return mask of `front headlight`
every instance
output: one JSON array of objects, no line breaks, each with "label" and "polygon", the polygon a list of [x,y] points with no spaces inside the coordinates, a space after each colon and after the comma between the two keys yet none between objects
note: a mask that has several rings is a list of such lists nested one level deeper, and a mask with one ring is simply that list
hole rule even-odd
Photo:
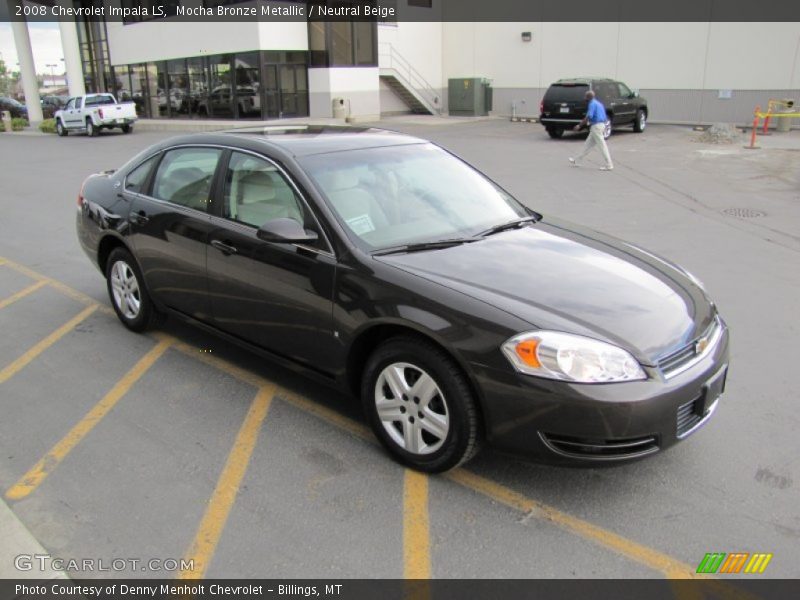
[{"label": "front headlight", "polygon": [[502,351],[517,370],[523,373],[536,376],[579,383],[597,383],[630,381],[646,379],[646,375],[641,366],[630,353],[616,346],[586,337],[554,331],[534,331],[517,335],[503,344]]}]

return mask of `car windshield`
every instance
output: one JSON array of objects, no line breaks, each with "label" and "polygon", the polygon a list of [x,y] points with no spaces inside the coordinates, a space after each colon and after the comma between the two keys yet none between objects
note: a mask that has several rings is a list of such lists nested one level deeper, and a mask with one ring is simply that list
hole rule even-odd
[{"label": "car windshield", "polygon": [[3,98],[3,101],[12,106],[18,108],[23,107],[23,106],[20,102],[15,99],[8,97],[7,98]]},{"label": "car windshield", "polygon": [[316,155],[300,158],[300,162],[327,198],[331,207],[354,241],[370,250],[380,249],[415,243],[457,239],[473,236],[489,228],[530,214],[524,207],[480,173],[452,155],[432,144],[412,144]]}]

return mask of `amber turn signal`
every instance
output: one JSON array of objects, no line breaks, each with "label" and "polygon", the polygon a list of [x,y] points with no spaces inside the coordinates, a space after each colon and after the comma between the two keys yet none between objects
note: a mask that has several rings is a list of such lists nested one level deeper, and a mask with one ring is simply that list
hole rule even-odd
[{"label": "amber turn signal", "polygon": [[542,367],[537,356],[536,351],[538,344],[538,340],[525,340],[518,343],[515,348],[516,353],[525,365],[536,368]]}]

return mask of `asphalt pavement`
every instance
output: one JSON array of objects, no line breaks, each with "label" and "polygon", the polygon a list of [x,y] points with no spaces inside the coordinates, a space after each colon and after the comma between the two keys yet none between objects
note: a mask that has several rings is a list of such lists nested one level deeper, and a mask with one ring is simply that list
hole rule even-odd
[{"label": "asphalt pavement", "polygon": [[[731,363],[726,391],[709,425],[676,447],[640,462],[600,470],[546,467],[486,450],[465,467],[447,476],[425,477],[402,469],[385,455],[367,430],[357,401],[293,374],[218,339],[171,320],[158,332],[139,336],[125,330],[110,311],[105,282],[77,245],[74,222],[80,182],[90,173],[119,166],[138,151],[172,134],[164,132],[104,133],[97,137],[0,134],[0,491],[15,516],[53,557],[84,559],[125,567],[106,571],[66,568],[69,576],[397,578],[401,577],[478,578],[622,578],[691,576],[706,552],[773,553],[763,577],[798,578],[796,553],[800,535],[800,463],[797,440],[798,293],[800,281],[800,131],[760,138],[761,148],[701,144],[690,127],[650,125],[642,135],[620,130],[609,142],[616,170],[602,173],[599,153],[584,167],[571,167],[567,160],[583,143],[578,135],[550,141],[540,125],[495,119],[444,123],[418,118],[395,118],[380,125],[429,138],[470,161],[531,208],[623,238],[681,264],[703,281],[731,329]],[[7,537],[0,556],[29,552]],[[15,576],[14,567],[0,563],[0,577]],[[536,265],[519,264],[520,275],[535,274]]]}]

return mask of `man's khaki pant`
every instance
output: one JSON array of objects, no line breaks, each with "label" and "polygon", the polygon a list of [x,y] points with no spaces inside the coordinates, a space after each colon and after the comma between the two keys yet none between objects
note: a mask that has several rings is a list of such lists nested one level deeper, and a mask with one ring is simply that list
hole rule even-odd
[{"label": "man's khaki pant", "polygon": [[607,145],[603,135],[606,126],[602,123],[598,123],[591,126],[589,131],[589,135],[586,140],[582,151],[575,159],[576,163],[583,159],[592,149],[595,146],[599,146],[603,154],[608,169],[613,168],[613,165]]}]

